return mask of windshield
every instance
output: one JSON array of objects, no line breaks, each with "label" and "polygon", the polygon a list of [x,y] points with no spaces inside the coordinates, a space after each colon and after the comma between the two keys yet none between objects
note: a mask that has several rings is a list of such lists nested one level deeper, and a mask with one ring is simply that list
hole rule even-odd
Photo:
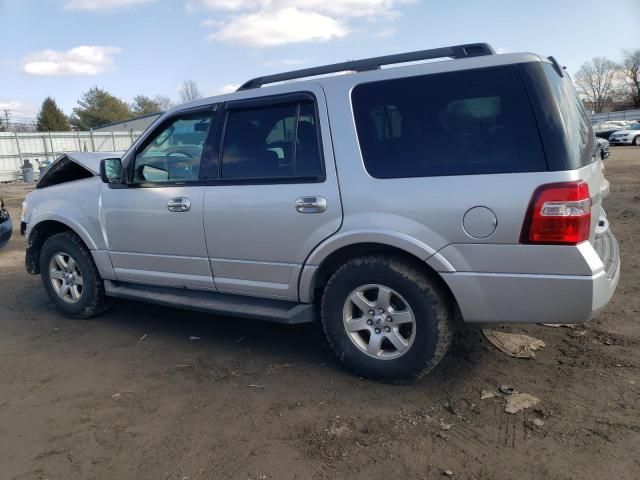
[{"label": "windshield", "polygon": [[629,130],[640,130],[640,123],[638,124],[636,124],[628,127]]}]

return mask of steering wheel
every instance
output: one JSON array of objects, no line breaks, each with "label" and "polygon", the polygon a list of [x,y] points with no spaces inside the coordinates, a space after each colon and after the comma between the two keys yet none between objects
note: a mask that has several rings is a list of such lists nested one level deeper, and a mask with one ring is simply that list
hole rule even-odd
[{"label": "steering wheel", "polygon": [[[172,163],[169,158],[175,155],[180,155],[184,156],[185,170],[188,168],[190,169],[199,164],[202,151],[201,147],[193,145],[180,145],[165,150],[165,154],[163,160],[165,170],[169,173],[171,170]],[[175,165],[173,165],[173,166],[175,170]]]}]

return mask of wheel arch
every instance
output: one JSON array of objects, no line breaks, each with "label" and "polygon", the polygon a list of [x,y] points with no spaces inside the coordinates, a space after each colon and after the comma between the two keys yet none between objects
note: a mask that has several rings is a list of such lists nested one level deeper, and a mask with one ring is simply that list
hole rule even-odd
[{"label": "wheel arch", "polygon": [[25,266],[28,273],[33,274],[40,274],[40,254],[45,241],[52,236],[59,233],[70,232],[78,236],[85,246],[90,250],[95,250],[96,246],[86,231],[80,226],[59,218],[50,218],[37,222],[29,231],[25,259]]},{"label": "wheel arch", "polygon": [[325,286],[332,274],[347,261],[354,258],[378,254],[394,255],[408,260],[427,276],[436,282],[442,289],[452,302],[453,307],[457,310],[458,306],[455,296],[447,284],[435,269],[425,261],[429,256],[423,257],[398,246],[380,242],[354,242],[336,248],[323,258],[318,265],[305,265],[300,278],[299,294],[301,302],[318,304]]}]

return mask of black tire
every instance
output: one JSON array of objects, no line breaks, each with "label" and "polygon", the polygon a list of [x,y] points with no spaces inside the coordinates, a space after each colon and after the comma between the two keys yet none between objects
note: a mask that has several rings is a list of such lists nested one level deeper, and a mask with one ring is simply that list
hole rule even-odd
[{"label": "black tire", "polygon": [[[375,255],[353,259],[346,263],[334,273],[326,285],[321,302],[321,320],[329,343],[338,358],[351,370],[361,376],[390,383],[406,383],[420,378],[436,366],[449,348],[454,332],[454,311],[452,302],[444,289],[417,266],[400,256]],[[348,297],[355,289],[368,284],[379,284],[392,289],[402,296],[413,312],[415,319],[415,336],[412,344],[404,354],[397,358],[383,360],[371,357],[359,349],[350,338],[343,323],[343,308]]]},{"label": "black tire", "polygon": [[635,146],[640,146],[640,135],[634,137],[632,144]]},{"label": "black tire", "polygon": [[[111,303],[105,294],[104,285],[90,253],[80,238],[70,231],[53,235],[46,240],[40,253],[40,271],[44,287],[53,303],[67,316],[74,318],[89,318],[105,311]],[[56,292],[51,281],[50,264],[52,257],[61,252],[73,257],[82,275],[83,285],[78,300],[73,303],[66,302]]]}]

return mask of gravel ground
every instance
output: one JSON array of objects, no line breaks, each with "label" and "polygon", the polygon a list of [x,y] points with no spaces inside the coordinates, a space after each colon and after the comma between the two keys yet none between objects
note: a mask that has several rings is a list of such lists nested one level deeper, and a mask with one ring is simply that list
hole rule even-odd
[{"label": "gravel ground", "polygon": [[[119,300],[109,313],[88,321],[68,320],[54,310],[38,279],[24,272],[24,244],[18,231],[0,258],[0,479],[325,479],[441,478],[502,480],[523,479],[640,479],[640,325],[640,222],[640,147],[614,147],[605,167],[612,191],[604,204],[622,251],[622,276],[616,295],[608,308],[587,325],[576,328],[499,325],[501,331],[525,333],[545,341],[546,347],[530,360],[510,358],[486,343],[478,327],[465,327],[450,353],[432,374],[411,386],[391,386],[360,379],[344,371],[333,357],[318,325],[288,326],[217,317]],[[496,391],[504,383],[540,398],[539,405],[514,415],[504,413],[504,397],[480,399],[482,390]],[[0,185],[14,221],[19,218],[19,205],[28,188],[18,185]]]}]

